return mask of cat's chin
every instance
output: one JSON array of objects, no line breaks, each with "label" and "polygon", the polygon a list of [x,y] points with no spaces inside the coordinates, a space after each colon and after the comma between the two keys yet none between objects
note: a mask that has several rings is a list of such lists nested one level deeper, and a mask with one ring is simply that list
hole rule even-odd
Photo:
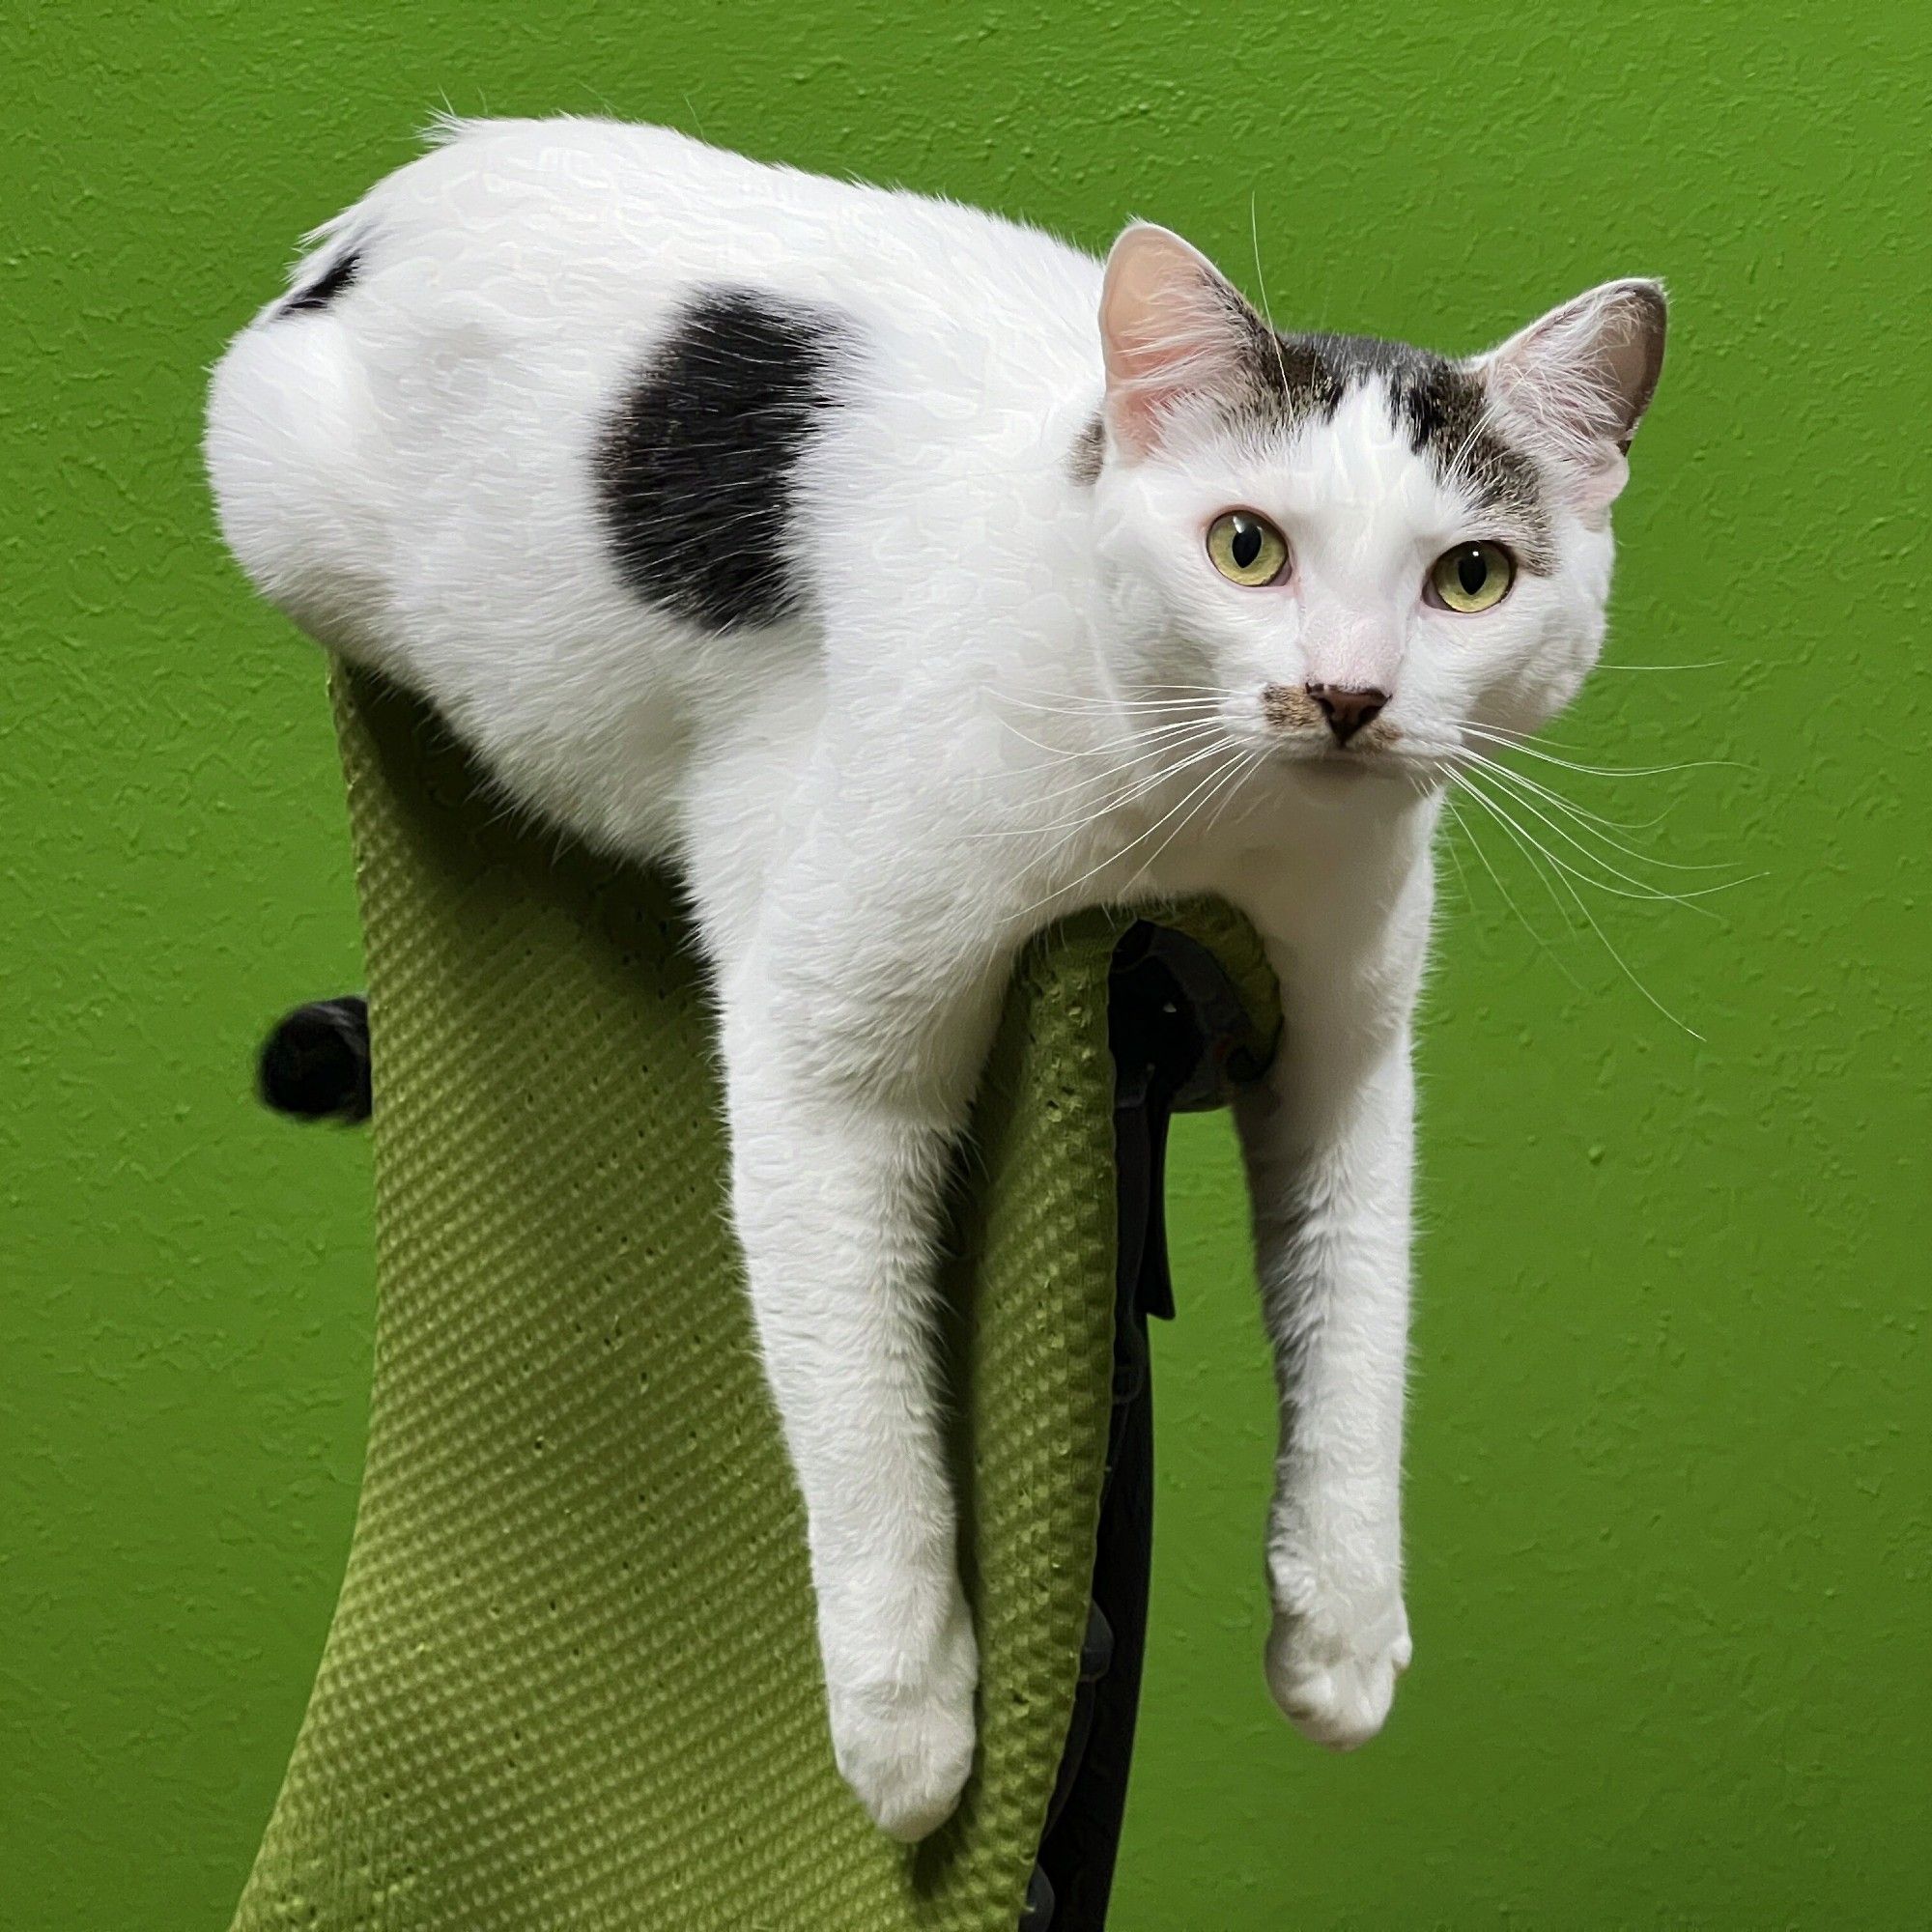
[{"label": "cat's chin", "polygon": [[1422,806],[1439,787],[1440,776],[1429,761],[1384,751],[1354,753],[1339,751],[1284,755],[1273,767],[1272,780],[1289,808],[1324,816],[1369,815],[1379,821]]},{"label": "cat's chin", "polygon": [[1418,761],[1386,751],[1350,752],[1345,749],[1293,753],[1282,761],[1290,772],[1318,785],[1350,787],[1368,781],[1400,781],[1412,787],[1423,769]]}]

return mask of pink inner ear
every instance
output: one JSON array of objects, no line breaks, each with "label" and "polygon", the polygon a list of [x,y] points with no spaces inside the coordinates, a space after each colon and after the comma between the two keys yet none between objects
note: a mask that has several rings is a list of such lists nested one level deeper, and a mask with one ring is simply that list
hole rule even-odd
[{"label": "pink inner ear", "polygon": [[1603,285],[1550,312],[1481,359],[1493,391],[1515,418],[1520,431],[1553,463],[1580,515],[1600,515],[1620,493],[1629,475],[1625,452],[1649,402],[1662,360],[1664,313],[1662,292],[1655,283],[1632,281]]},{"label": "pink inner ear", "polygon": [[1245,303],[1207,259],[1179,237],[1149,224],[1127,230],[1110,255],[1101,303],[1100,324],[1107,377],[1106,414],[1116,444],[1131,458],[1147,454],[1159,443],[1163,420],[1180,399],[1225,387],[1236,371],[1244,337],[1240,322]]}]

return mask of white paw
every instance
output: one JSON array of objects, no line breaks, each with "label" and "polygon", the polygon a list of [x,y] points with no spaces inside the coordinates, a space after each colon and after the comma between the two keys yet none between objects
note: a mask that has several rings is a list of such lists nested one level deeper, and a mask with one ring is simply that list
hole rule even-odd
[{"label": "white paw", "polygon": [[969,1629],[945,1645],[934,1664],[909,1682],[828,1686],[828,1698],[835,1755],[838,1770],[878,1827],[895,1839],[911,1843],[926,1837],[952,1815],[971,1769],[975,1745],[974,1696],[978,1658]]},{"label": "white paw", "polygon": [[1411,1662],[1412,1646],[1404,1611],[1398,1601],[1392,1608],[1365,1618],[1339,1620],[1284,1612],[1276,1614],[1266,1649],[1266,1676],[1275,1701],[1302,1735],[1334,1750],[1352,1750],[1378,1735],[1391,1708],[1397,1679]]}]

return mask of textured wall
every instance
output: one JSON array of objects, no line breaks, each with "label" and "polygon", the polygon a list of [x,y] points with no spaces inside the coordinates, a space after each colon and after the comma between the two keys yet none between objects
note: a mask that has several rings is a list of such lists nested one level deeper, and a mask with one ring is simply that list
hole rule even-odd
[{"label": "textured wall", "polygon": [[1,75],[11,181],[1,281],[0,1002],[9,1072],[0,1112],[0,1350],[8,1453],[0,1478],[0,1918],[23,1929],[222,1923],[275,1788],[327,1618],[354,1505],[371,1319],[361,1145],[275,1126],[246,1101],[247,1048],[273,1010],[356,978],[342,821],[316,661],[245,594],[213,541],[194,453],[203,369],[313,224],[407,154],[425,110],[601,110],[673,121],[731,145],[997,204],[1100,244],[1129,210],[1177,223],[1252,282],[1251,199],[1276,316],[1472,345],[1607,272],[1662,272],[1678,301],[1672,360],[1625,506],[1614,659],[1710,669],[1606,671],[1556,737],[1600,764],[1738,763],[1654,778],[1555,777],[1657,854],[1767,874],[1697,912],[1598,893],[1590,909],[1634,974],[1705,1039],[1664,1019],[1492,830],[1451,866],[1425,1058],[1425,1215],[1409,1495],[1417,1662],[1384,1740],[1343,1762],[1294,1741],[1264,1701],[1257,1546],[1270,1430],[1225,1125],[1192,1122],[1179,1149],[1180,1324],[1162,1339],[1164,1487],[1153,1673],[1117,1923],[1123,1928],[1922,1924],[1924,1867],[1906,1840],[1926,1776],[1924,1253],[1926,700],[1917,501],[1926,407],[1924,45],[1900,10],[1442,7],[1376,21],[1359,10],[1156,3],[899,8],[796,0],[639,7],[16,5]]}]

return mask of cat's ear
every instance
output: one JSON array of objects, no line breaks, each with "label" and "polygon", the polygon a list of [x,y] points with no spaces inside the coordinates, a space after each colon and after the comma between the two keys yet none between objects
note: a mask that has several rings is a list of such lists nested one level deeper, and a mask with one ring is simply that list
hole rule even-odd
[{"label": "cat's ear", "polygon": [[1663,361],[1667,311],[1662,287],[1652,279],[1627,279],[1604,283],[1555,309],[1473,362],[1500,411],[1571,484],[1580,509],[1587,513],[1606,509],[1628,479],[1627,451],[1655,390]]},{"label": "cat's ear", "polygon": [[1152,223],[1133,223],[1116,241],[1107,261],[1099,316],[1106,372],[1106,419],[1113,444],[1131,462],[1157,447],[1176,408],[1196,397],[1237,399],[1249,388],[1248,373],[1268,340],[1266,327],[1232,283],[1199,251],[1175,233]]}]

